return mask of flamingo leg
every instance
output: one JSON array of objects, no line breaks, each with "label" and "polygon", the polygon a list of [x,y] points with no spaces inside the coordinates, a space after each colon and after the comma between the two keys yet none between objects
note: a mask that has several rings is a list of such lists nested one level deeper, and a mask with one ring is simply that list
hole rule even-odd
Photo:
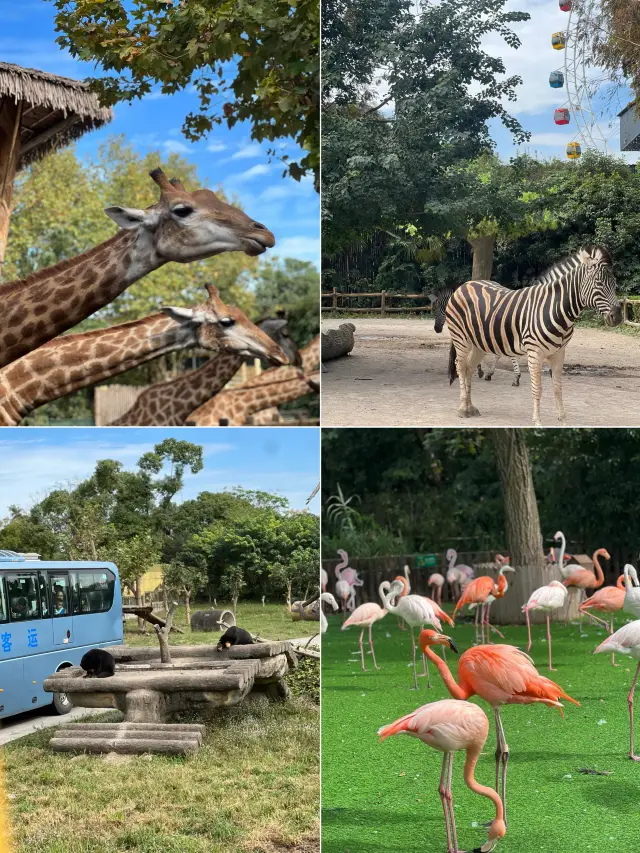
[{"label": "flamingo leg", "polygon": [[525,612],[528,632],[528,639],[527,652],[529,652],[531,648],[532,642],[531,631],[529,611],[529,608],[525,608]]},{"label": "flamingo leg", "polygon": [[372,623],[369,626],[369,644],[373,660],[374,668],[376,669],[380,669],[376,661],[374,648],[372,638]]},{"label": "flamingo leg", "polygon": [[552,645],[550,629],[550,615],[548,611],[546,615],[547,628],[548,644],[549,666],[549,671],[555,671],[552,665]]},{"label": "flamingo leg", "polygon": [[[499,709],[497,706],[494,710],[498,739],[498,743],[496,753],[496,781],[497,779],[496,789],[500,796],[503,804],[505,826],[507,822],[506,801],[507,767],[509,756],[509,748],[507,744],[501,719]],[[499,782],[499,768],[500,762],[502,763],[501,782],[501,791],[498,786]]]},{"label": "flamingo leg", "polygon": [[475,618],[475,644],[479,646],[478,625],[479,613],[479,609],[480,608],[476,607]]},{"label": "flamingo leg", "polygon": [[414,626],[411,626],[412,650],[413,675],[414,679],[414,687],[411,689],[417,690],[418,688],[417,678],[416,661],[416,648],[414,632]]},{"label": "flamingo leg", "polygon": [[[610,635],[613,635],[614,631],[614,614],[612,612],[611,616],[610,633]],[[612,666],[616,667],[620,666],[619,665],[615,663],[615,655],[616,654],[612,653]]]},{"label": "flamingo leg", "polygon": [[406,630],[404,626],[404,619],[398,619],[398,626],[400,630]]},{"label": "flamingo leg", "polygon": [[359,641],[359,645],[361,657],[361,665],[362,671],[366,671],[364,656],[363,645],[363,640],[364,628],[362,628],[360,635]]},{"label": "flamingo leg", "polygon": [[[579,603],[579,607],[586,599],[586,590],[582,589],[579,593],[580,602]],[[583,615],[584,615],[582,610],[580,610],[580,614],[579,625],[580,633],[582,633],[583,627]]]},{"label": "flamingo leg", "polygon": [[448,769],[448,759],[449,753],[445,752],[443,755],[442,769],[438,791],[441,799],[444,815],[447,840],[447,853],[453,853],[449,811],[446,795],[447,788],[446,781]]},{"label": "flamingo leg", "polygon": [[491,624],[489,619],[490,615],[491,603],[487,607],[486,615],[487,637],[487,642],[490,642],[490,632],[491,630],[498,634],[502,639],[505,639],[504,634]]},{"label": "flamingo leg", "polygon": [[451,828],[451,832],[453,844],[453,853],[459,853],[456,830],[454,808],[453,809],[451,786],[452,775],[454,756],[454,752],[452,751],[448,753],[448,769],[445,796],[449,809]]},{"label": "flamingo leg", "polygon": [[630,719],[630,750],[629,757],[634,761],[640,761],[640,756],[636,756],[634,753],[634,725],[633,710],[634,694],[640,671],[640,661],[639,661],[628,698],[628,702]]},{"label": "flamingo leg", "polygon": [[604,628],[608,630],[609,626],[607,622],[599,617],[596,617],[591,611],[585,610],[584,612],[587,617],[593,621],[596,626],[604,626]]}]

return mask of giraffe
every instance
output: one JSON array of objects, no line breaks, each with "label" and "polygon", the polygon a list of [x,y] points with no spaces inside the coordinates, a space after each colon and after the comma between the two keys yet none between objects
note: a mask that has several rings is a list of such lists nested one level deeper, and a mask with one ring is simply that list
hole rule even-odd
[{"label": "giraffe", "polygon": [[265,409],[270,409],[284,403],[298,398],[318,389],[319,371],[306,375],[296,367],[284,367],[266,371],[258,377],[235,388],[223,391],[190,414],[186,421],[187,425],[203,426],[226,425],[244,425],[248,417]]},{"label": "giraffe", "polygon": [[36,407],[129,370],[167,353],[191,347],[268,357],[286,364],[286,357],[277,344],[260,330],[238,309],[225,305],[214,286],[210,284],[207,288],[209,296],[207,301],[193,308],[163,307],[162,312],[139,320],[89,332],[63,336],[51,341],[0,370],[0,426],[16,425]]},{"label": "giraffe", "polygon": [[316,369],[320,359],[320,337],[316,336],[313,341],[300,351],[302,370],[295,367],[273,368],[235,388],[220,392],[190,414],[186,421],[187,425],[206,426],[220,425],[224,421],[226,425],[244,425],[249,416],[267,411],[265,416],[259,416],[253,419],[254,424],[271,422],[278,411],[274,407],[319,389],[319,374]]},{"label": "giraffe", "polygon": [[169,180],[159,167],[149,174],[161,191],[159,201],[145,210],[112,206],[104,212],[121,227],[113,237],[84,253],[37,272],[24,279],[0,284],[0,368],[8,364],[64,332],[112,301],[134,282],[170,261],[185,263],[200,260],[228,251],[242,251],[251,256],[257,256],[275,245],[275,236],[263,225],[254,221],[241,210],[223,201],[207,188],[189,193],[177,179]]}]

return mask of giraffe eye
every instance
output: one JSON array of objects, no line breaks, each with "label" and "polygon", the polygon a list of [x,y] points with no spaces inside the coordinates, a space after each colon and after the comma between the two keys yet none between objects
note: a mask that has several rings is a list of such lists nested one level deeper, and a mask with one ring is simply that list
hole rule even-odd
[{"label": "giraffe eye", "polygon": [[225,317],[220,319],[220,324],[224,327],[230,327],[234,326],[236,321],[232,318],[228,317]]},{"label": "giraffe eye", "polygon": [[194,212],[194,208],[189,206],[185,204],[181,204],[173,207],[172,209],[172,213],[180,218],[185,218],[190,215]]}]

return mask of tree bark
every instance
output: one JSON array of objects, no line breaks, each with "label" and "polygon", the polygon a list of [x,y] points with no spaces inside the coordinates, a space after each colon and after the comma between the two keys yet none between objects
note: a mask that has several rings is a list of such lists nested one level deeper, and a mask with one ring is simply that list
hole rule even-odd
[{"label": "tree bark", "polygon": [[190,599],[191,591],[185,588],[184,593],[185,591],[185,602],[186,614],[187,626],[190,626],[191,622],[191,616]]},{"label": "tree bark", "polygon": [[504,598],[495,602],[491,612],[492,618],[501,623],[525,622],[521,607],[529,598],[534,589],[547,584],[555,578],[555,573],[546,566],[543,549],[543,541],[531,467],[526,443],[525,430],[500,428],[488,431],[494,447],[504,499],[505,531],[510,564],[515,570],[514,574],[506,573],[509,588]]},{"label": "tree bark", "polygon": [[472,275],[472,280],[490,280],[492,275],[495,237],[490,235],[469,239],[468,241],[472,248],[473,252]]},{"label": "tree bark", "polygon": [[[144,603],[142,599],[141,588],[141,579],[137,578],[134,585],[134,593],[135,597],[136,605],[140,606]],[[146,628],[146,624],[145,620],[139,617],[138,620],[138,626],[140,633],[145,634],[147,633]]]},{"label": "tree bark", "polygon": [[163,663],[171,663],[171,657],[169,643],[169,636],[171,629],[173,617],[179,603],[174,601],[168,611],[165,625],[161,628],[158,624],[154,626],[156,632],[159,640],[161,661]]},{"label": "tree bark", "polygon": [[16,103],[8,97],[0,100],[0,281],[2,276],[2,267],[6,251],[6,246],[11,214],[11,204],[14,181],[20,153],[20,127],[23,105],[22,101]]}]

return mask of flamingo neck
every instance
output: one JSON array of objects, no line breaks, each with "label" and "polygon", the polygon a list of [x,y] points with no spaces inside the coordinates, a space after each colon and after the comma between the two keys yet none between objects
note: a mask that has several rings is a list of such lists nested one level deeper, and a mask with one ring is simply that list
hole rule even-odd
[{"label": "flamingo neck", "polygon": [[464,780],[467,787],[475,793],[491,800],[494,804],[496,811],[496,815],[494,820],[491,825],[489,832],[489,840],[500,838],[506,834],[506,827],[504,821],[504,811],[502,802],[498,793],[491,788],[480,784],[475,780],[474,773],[475,767],[477,763],[481,748],[477,747],[468,748],[464,768]]},{"label": "flamingo neck", "polygon": [[617,580],[616,583],[616,587],[624,591],[625,587],[625,577],[624,575],[620,575]]},{"label": "flamingo neck", "polygon": [[598,549],[593,555],[593,559],[594,565],[596,572],[596,582],[593,588],[598,588],[604,584],[604,575],[598,558],[600,554],[604,554],[605,549]]},{"label": "flamingo neck", "polygon": [[447,665],[429,646],[425,646],[423,650],[426,656],[435,664],[446,687],[452,698],[459,700],[467,700],[472,693],[463,689],[455,680]]},{"label": "flamingo neck", "polygon": [[560,533],[561,544],[560,551],[559,562],[558,560],[561,570],[564,565],[564,558],[566,547],[566,539],[564,534]]},{"label": "flamingo neck", "polygon": [[627,564],[624,568],[624,576],[625,586],[627,591],[631,591],[634,586],[640,586],[637,573],[635,569],[631,564]]},{"label": "flamingo neck", "polygon": [[454,568],[457,557],[457,553],[456,551],[452,549],[450,553],[451,553],[451,555],[449,559],[449,567],[448,565],[449,570],[453,569]]}]

